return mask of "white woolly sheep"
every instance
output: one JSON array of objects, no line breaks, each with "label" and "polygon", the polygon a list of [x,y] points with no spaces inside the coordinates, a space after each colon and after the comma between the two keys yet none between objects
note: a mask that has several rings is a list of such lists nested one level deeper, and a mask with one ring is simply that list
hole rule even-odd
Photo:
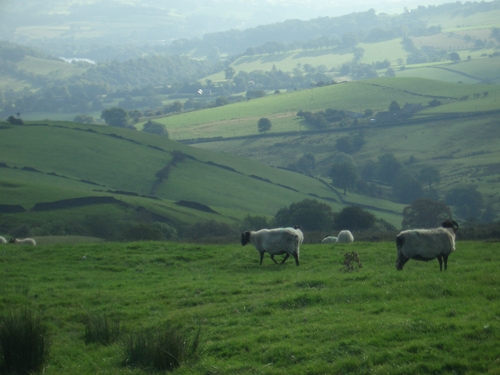
[{"label": "white woolly sheep", "polygon": [[0,236],[0,244],[6,244],[7,242],[5,238]]},{"label": "white woolly sheep", "polygon": [[336,243],[338,238],[334,236],[332,236],[328,235],[324,237],[322,241],[322,244],[335,243]]},{"label": "white woolly sheep", "polygon": [[396,268],[401,271],[405,263],[411,259],[425,261],[429,261],[438,258],[440,269],[442,272],[442,264],[444,259],[444,268],[446,271],[448,257],[455,249],[455,234],[459,227],[455,221],[447,219],[441,223],[441,227],[432,229],[416,229],[403,231],[396,237],[397,253]]},{"label": "white woolly sheep", "polygon": [[343,230],[341,231],[340,231],[337,237],[337,243],[352,243],[354,242],[354,238],[352,234],[349,230]]},{"label": "white woolly sheep", "polygon": [[29,238],[23,239],[11,238],[9,241],[9,243],[25,245],[29,245],[36,246],[36,241],[33,239]]},{"label": "white woolly sheep", "polygon": [[241,243],[243,247],[250,242],[260,254],[260,266],[262,264],[264,253],[269,253],[273,261],[278,264],[274,258],[274,255],[286,255],[280,264],[284,264],[291,254],[295,259],[296,265],[299,266],[299,248],[301,240],[301,236],[302,232],[298,233],[296,228],[278,228],[276,229],[262,229],[258,231],[246,231],[241,234]]}]

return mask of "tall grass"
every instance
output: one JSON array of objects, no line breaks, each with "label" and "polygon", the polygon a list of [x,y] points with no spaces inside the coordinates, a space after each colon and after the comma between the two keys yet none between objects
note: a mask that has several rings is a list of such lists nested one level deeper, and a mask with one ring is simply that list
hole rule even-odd
[{"label": "tall grass", "polygon": [[129,335],[125,342],[125,358],[124,362],[127,366],[138,367],[151,371],[171,371],[178,367],[184,362],[198,358],[201,352],[200,339],[200,328],[190,337],[187,333],[180,329],[167,324],[157,330],[141,330]]},{"label": "tall grass", "polygon": [[0,339],[1,363],[0,368],[2,373],[9,374],[29,374],[42,372],[44,366],[48,358],[50,345],[48,339],[46,326],[42,323],[40,315],[27,308],[26,308],[5,313],[0,319]]},{"label": "tall grass", "polygon": [[116,341],[120,337],[122,330],[120,322],[118,320],[114,320],[102,314],[94,313],[89,313],[85,318],[84,324],[85,328],[84,339],[86,343],[99,343],[103,345],[108,345]]}]

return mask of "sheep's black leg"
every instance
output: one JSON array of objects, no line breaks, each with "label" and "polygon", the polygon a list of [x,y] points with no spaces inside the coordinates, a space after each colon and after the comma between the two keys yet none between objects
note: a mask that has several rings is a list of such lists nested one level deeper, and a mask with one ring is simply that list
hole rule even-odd
[{"label": "sheep's black leg", "polygon": [[443,255],[444,263],[444,268],[446,272],[447,269],[447,265],[448,255]]},{"label": "sheep's black leg", "polygon": [[297,266],[299,266],[299,258],[298,254],[292,254],[295,259],[296,265]]},{"label": "sheep's black leg", "polygon": [[260,265],[262,265],[263,257],[264,257],[264,253],[262,251],[260,254]]},{"label": "sheep's black leg", "polygon": [[278,263],[275,259],[273,254],[269,255],[271,256],[271,258],[275,264],[279,264]]},{"label": "sheep's black leg", "polygon": [[281,263],[282,264],[284,264],[287,259],[288,259],[289,255],[290,254],[286,253],[284,258]]},{"label": "sheep's black leg", "polygon": [[441,272],[442,270],[442,258],[443,257],[439,256],[437,258],[439,262],[440,270]]}]

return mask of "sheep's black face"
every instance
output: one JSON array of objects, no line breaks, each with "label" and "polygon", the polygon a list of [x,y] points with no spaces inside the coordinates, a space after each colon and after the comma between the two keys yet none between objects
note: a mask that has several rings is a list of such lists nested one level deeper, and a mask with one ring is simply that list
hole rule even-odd
[{"label": "sheep's black face", "polygon": [[249,243],[250,239],[250,232],[248,231],[241,233],[241,242],[242,246],[244,246]]},{"label": "sheep's black face", "polygon": [[16,238],[15,240],[15,238],[10,238],[8,242],[11,243],[15,243]]},{"label": "sheep's black face", "polygon": [[456,233],[459,228],[459,226],[457,222],[453,220],[447,219],[441,223],[441,226],[444,228],[452,228]]}]

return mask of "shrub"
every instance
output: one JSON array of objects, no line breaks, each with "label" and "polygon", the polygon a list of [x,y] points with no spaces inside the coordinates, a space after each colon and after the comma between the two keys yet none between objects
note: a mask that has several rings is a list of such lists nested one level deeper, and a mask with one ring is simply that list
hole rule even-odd
[{"label": "shrub", "polygon": [[197,359],[201,355],[200,336],[200,329],[191,337],[180,329],[167,325],[160,329],[147,331],[143,330],[129,335],[125,343],[125,365],[156,371],[170,371],[176,369],[183,363],[188,361]]},{"label": "shrub", "polygon": [[121,333],[121,326],[119,321],[110,319],[103,314],[89,313],[85,318],[84,324],[85,328],[84,340],[87,344],[94,343],[98,343],[104,345],[108,345],[116,341],[119,337]]},{"label": "shrub", "polygon": [[346,272],[350,272],[354,271],[355,268],[362,268],[362,264],[360,260],[359,261],[359,256],[357,252],[352,252],[350,253],[345,253],[344,256],[344,260],[343,264],[344,266],[339,270]]},{"label": "shrub", "polygon": [[3,360],[0,373],[29,374],[42,372],[44,364],[47,360],[49,353],[49,343],[46,332],[46,328],[42,323],[39,315],[26,308],[24,309],[4,314],[0,319],[0,348],[1,352],[0,356]]}]

